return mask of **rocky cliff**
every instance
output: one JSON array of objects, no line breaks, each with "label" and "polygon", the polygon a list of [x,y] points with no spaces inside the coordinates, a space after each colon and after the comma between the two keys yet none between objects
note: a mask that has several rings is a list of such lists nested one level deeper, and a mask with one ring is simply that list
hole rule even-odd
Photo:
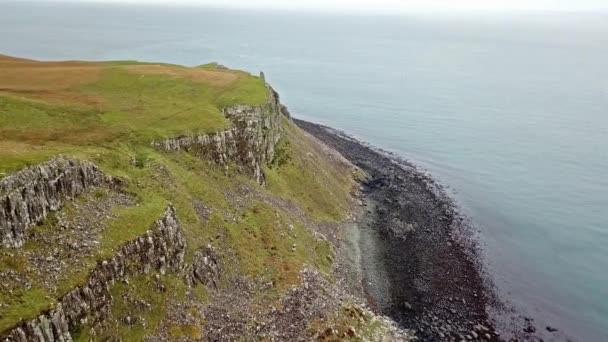
[{"label": "rocky cliff", "polygon": [[[260,77],[211,65],[191,67],[128,61],[108,63],[75,63],[78,79],[86,79],[86,86],[72,83],[61,89],[51,82],[53,88],[32,94],[18,91],[19,96],[0,96],[0,142],[0,168],[1,176],[19,166],[26,169],[0,179],[0,307],[0,341],[215,341],[265,340],[284,341],[357,339],[400,341],[409,338],[388,323],[361,309],[362,295],[358,289],[362,279],[349,271],[351,263],[344,236],[361,210],[352,196],[359,173],[347,160],[295,126],[277,93]],[[16,69],[12,63],[0,63],[0,69],[15,74],[14,80],[37,86],[64,73],[53,63],[20,60]],[[97,164],[56,155],[60,153],[75,153]],[[51,160],[27,169],[24,160]],[[110,171],[121,179],[107,177],[101,170]],[[48,118],[44,125],[38,124],[42,113]],[[149,153],[151,146],[167,153]],[[67,99],[58,107],[57,98]],[[249,176],[255,183],[234,173]],[[120,186],[127,180],[133,187]]]},{"label": "rocky cliff", "polygon": [[281,105],[278,94],[268,85],[269,98],[267,103],[259,106],[241,105],[224,108],[224,115],[231,123],[231,127],[227,130],[209,134],[187,135],[154,142],[153,146],[166,151],[176,151],[183,150],[194,154],[203,159],[210,159],[227,168],[230,162],[235,162],[238,171],[251,177],[260,184],[264,184],[264,177],[262,166],[273,159],[275,146],[281,137],[280,115],[290,116],[285,106]]},{"label": "rocky cliff", "polygon": [[92,163],[64,157],[58,157],[50,161],[33,167],[27,168],[0,180],[0,246],[9,247],[18,247],[24,244],[28,229],[34,225],[41,223],[50,213],[59,210],[66,199],[71,199],[93,187],[106,183],[114,183],[113,179],[107,177]]},{"label": "rocky cliff", "polygon": [[167,270],[176,271],[183,270],[186,244],[174,207],[169,207],[164,214],[146,234],[124,245],[112,258],[99,262],[96,267],[91,273],[85,285],[75,288],[61,298],[55,307],[41,314],[35,319],[24,322],[6,333],[2,340],[19,342],[34,341],[45,342],[72,341],[71,331],[85,323],[93,327],[93,333],[96,326],[102,323],[107,316],[113,299],[110,293],[110,285],[116,281],[123,280],[129,275],[146,274],[153,270],[157,270],[164,274]]},{"label": "rocky cliff", "polygon": [[200,283],[210,289],[216,290],[220,281],[221,276],[221,272],[220,258],[216,250],[210,245],[205,246],[207,247],[201,249],[195,253],[192,264],[187,267],[186,272],[186,279],[190,287],[191,286],[196,286]]}]

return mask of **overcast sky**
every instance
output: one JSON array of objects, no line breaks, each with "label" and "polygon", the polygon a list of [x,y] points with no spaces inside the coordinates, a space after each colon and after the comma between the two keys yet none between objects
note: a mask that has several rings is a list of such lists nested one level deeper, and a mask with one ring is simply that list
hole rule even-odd
[{"label": "overcast sky", "polygon": [[434,10],[438,9],[449,10],[546,10],[551,11],[608,10],[608,0],[169,0],[70,0],[76,2],[109,2],[146,4],[145,3],[172,5],[190,5],[259,8],[272,8],[302,10],[360,11],[389,12],[419,10]]}]

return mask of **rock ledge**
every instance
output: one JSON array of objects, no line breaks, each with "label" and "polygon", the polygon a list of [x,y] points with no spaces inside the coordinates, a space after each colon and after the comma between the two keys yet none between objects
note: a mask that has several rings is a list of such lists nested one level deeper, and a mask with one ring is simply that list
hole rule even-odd
[{"label": "rock ledge", "polygon": [[49,213],[59,210],[66,199],[72,199],[93,187],[108,183],[113,184],[114,180],[106,176],[92,163],[71,158],[60,156],[47,162],[21,170],[0,180],[0,246],[7,247],[20,247],[25,243],[27,232],[34,225],[42,223]]},{"label": "rock ledge", "polygon": [[230,162],[235,162],[238,171],[251,177],[259,184],[265,184],[262,168],[265,163],[271,162],[274,156],[274,149],[281,136],[280,116],[283,115],[289,118],[289,114],[285,107],[279,103],[279,95],[268,85],[269,95],[268,102],[260,106],[239,105],[225,108],[224,115],[232,122],[232,127],[226,130],[210,134],[186,135],[153,142],[153,147],[169,152],[184,150],[206,160],[210,159],[227,169]]},{"label": "rock ledge", "polygon": [[90,275],[86,284],[75,288],[61,298],[56,306],[40,314],[37,318],[22,322],[17,326],[6,332],[0,340],[6,342],[25,342],[29,341],[54,342],[72,341],[71,332],[83,324],[89,324],[92,328],[92,333],[108,317],[113,299],[110,293],[111,285],[116,281],[123,280],[130,275],[141,274],[146,274],[154,270],[164,273],[168,270],[177,272],[184,270],[184,260],[186,244],[174,207],[169,207],[164,214],[146,234],[124,245],[112,258],[99,262]]}]

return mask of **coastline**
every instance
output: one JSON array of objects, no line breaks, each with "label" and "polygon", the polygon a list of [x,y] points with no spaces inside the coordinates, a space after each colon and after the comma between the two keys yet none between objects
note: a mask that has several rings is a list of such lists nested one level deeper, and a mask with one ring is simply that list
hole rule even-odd
[{"label": "coastline", "polygon": [[497,305],[494,289],[483,276],[477,252],[467,233],[467,222],[459,213],[452,201],[434,180],[410,163],[390,156],[329,127],[294,119],[298,126],[339,152],[368,175],[361,188],[361,205],[366,212],[358,225],[358,238],[361,257],[360,265],[363,276],[363,288],[371,308],[392,318],[404,328],[415,330],[420,341],[458,341],[462,340],[499,341],[499,336],[496,332],[486,309]]}]

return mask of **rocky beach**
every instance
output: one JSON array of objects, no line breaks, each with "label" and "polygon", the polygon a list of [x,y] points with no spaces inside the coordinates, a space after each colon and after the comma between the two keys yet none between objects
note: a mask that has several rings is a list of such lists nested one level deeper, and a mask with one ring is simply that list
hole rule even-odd
[{"label": "rocky beach", "polygon": [[412,164],[377,150],[330,128],[296,119],[296,124],[339,152],[367,174],[361,189],[361,205],[366,211],[359,223],[358,235],[364,289],[370,306],[375,310],[391,317],[405,328],[414,330],[422,341],[500,340],[485,310],[495,302],[491,285],[484,280],[474,245],[467,233],[467,220],[459,214],[455,206],[439,185],[431,178]]}]

